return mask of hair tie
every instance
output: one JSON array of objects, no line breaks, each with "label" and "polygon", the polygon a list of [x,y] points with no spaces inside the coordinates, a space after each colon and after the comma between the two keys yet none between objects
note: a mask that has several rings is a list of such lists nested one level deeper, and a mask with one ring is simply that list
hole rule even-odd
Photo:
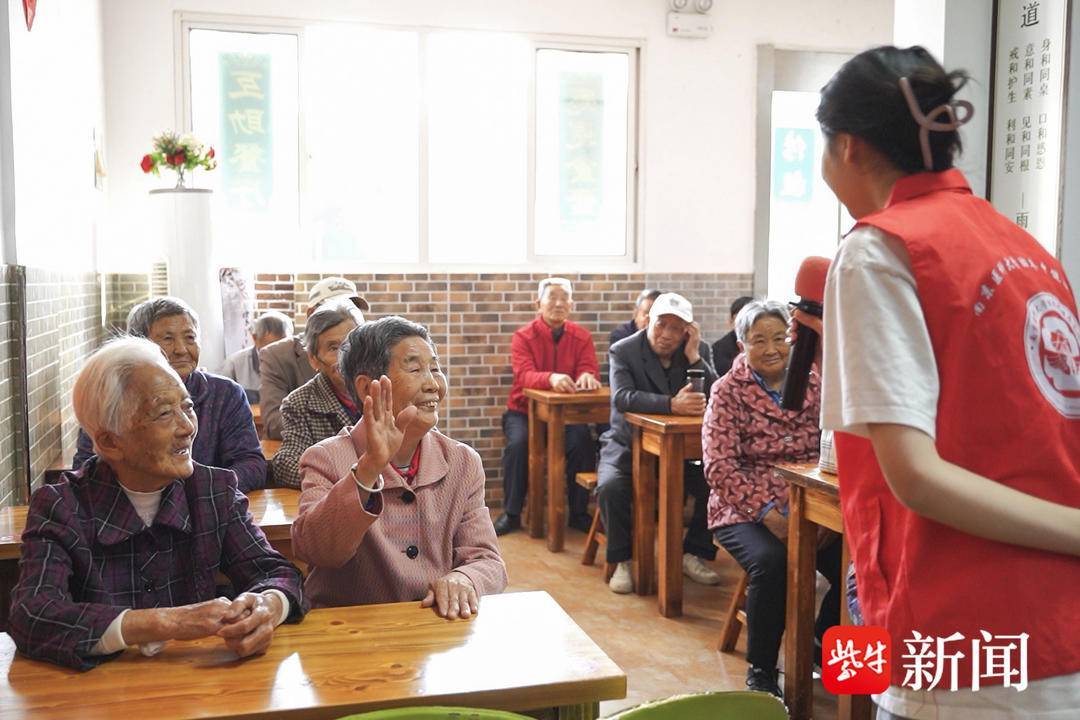
[{"label": "hair tie", "polygon": [[[929,134],[930,130],[944,132],[955,131],[970,120],[975,112],[973,106],[969,101],[959,100],[939,105],[927,114],[923,114],[907,77],[900,77],[899,84],[913,118],[920,127],[919,138],[925,167],[927,171],[933,171],[933,159],[929,142]],[[962,108],[967,111],[963,118],[958,118],[953,106]],[[950,119],[949,123],[938,122],[937,119],[944,112]]]}]

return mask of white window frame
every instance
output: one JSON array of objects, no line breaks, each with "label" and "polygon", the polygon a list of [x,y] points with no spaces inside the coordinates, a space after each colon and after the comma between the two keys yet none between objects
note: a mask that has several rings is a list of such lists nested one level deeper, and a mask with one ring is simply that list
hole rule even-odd
[{"label": "white window frame", "polygon": [[[299,91],[298,194],[299,235],[302,231],[305,215],[304,199],[309,178],[308,154],[303,113],[305,80],[304,54],[306,26],[314,24],[357,25],[418,33],[421,104],[419,111],[418,263],[365,262],[362,267],[343,267],[341,260],[323,260],[320,247],[306,248],[302,259],[297,259],[297,272],[470,272],[476,270],[485,272],[640,271],[643,267],[642,249],[643,207],[643,141],[644,137],[642,71],[645,52],[645,38],[605,38],[590,36],[538,34],[464,27],[399,25],[342,20],[264,17],[178,11],[174,12],[174,74],[176,126],[191,132],[190,30],[288,34],[297,35]],[[428,122],[425,63],[428,35],[439,31],[495,32],[524,36],[529,42],[531,55],[527,107],[526,248],[525,261],[518,263],[433,263],[429,261],[428,214],[429,181],[428,170]],[[536,55],[541,49],[627,54],[629,62],[627,97],[626,240],[624,255],[537,255],[535,249],[536,150]]]}]

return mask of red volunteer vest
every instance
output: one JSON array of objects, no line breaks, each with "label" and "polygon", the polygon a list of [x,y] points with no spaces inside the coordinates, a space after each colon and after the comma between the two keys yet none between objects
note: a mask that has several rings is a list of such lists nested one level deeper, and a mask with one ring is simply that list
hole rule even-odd
[{"label": "red volunteer vest", "polygon": [[[1076,317],[1076,302],[1062,267],[1032,237],[971,192],[961,172],[953,170],[905,177],[897,182],[885,208],[860,220],[902,240],[908,251],[937,364],[940,384],[935,446],[943,459],[1018,490],[1058,503],[1080,508],[1080,329]],[[938,639],[960,632],[966,639],[946,645],[948,652],[963,651],[956,685],[969,688],[972,681],[972,639],[982,640],[981,629],[997,636],[1028,634],[1028,680],[1080,672],[1080,559],[988,541],[952,529],[908,511],[896,500],[886,484],[869,440],[838,432],[836,439],[845,527],[856,568],[858,594],[866,624],[886,626],[893,640],[893,686],[904,684],[906,645],[901,643],[916,631]],[[938,688],[948,688],[952,680],[946,673]],[[980,675],[985,673],[985,657],[980,658]],[[982,685],[1001,684],[1000,680],[983,680]]]}]

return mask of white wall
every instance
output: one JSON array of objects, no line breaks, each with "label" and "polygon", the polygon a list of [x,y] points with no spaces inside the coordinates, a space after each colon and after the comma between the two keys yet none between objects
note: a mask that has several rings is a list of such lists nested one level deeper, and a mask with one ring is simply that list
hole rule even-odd
[{"label": "white wall", "polygon": [[10,37],[15,234],[17,261],[21,265],[58,270],[95,270],[95,247],[106,194],[94,188],[92,133],[104,134],[105,126],[101,13],[101,0],[62,0],[39,3],[32,31],[27,32],[21,0],[6,0]]},{"label": "white wall", "polygon": [[972,120],[960,130],[964,150],[956,165],[965,173],[974,193],[982,197],[987,196],[987,156],[990,108],[989,97],[991,64],[992,4],[983,0],[896,0],[894,10],[894,44],[901,47],[921,44],[940,61],[947,70],[965,69],[972,79],[957,96],[972,103],[975,113]]},{"label": "white wall", "polygon": [[[236,0],[226,5],[229,13],[331,20],[352,20],[394,24],[579,35],[641,38],[645,40],[642,82],[644,140],[642,150],[643,270],[658,272],[671,271],[750,272],[753,266],[755,47],[762,43],[784,48],[855,50],[892,41],[893,0],[773,0],[755,4],[720,2],[712,12],[716,33],[707,40],[669,39],[665,34],[665,0],[455,0],[414,0],[406,4],[392,0],[312,0],[303,4],[281,0]],[[174,11],[222,12],[220,0],[109,0],[104,7],[107,113],[110,129],[110,247],[126,248],[145,228],[146,192],[152,185],[136,166],[154,134],[177,123],[175,96]],[[106,267],[116,269],[135,258],[125,250],[103,254]]]}]

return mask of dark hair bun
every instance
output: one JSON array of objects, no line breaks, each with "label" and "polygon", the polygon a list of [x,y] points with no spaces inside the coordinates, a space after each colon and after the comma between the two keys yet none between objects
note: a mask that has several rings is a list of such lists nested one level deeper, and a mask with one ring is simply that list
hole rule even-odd
[{"label": "dark hair bun", "polygon": [[[926,172],[919,137],[919,126],[909,109],[899,83],[900,78],[907,77],[921,109],[926,113],[943,104],[950,103],[970,78],[963,70],[947,72],[925,48],[918,46],[903,49],[892,46],[882,46],[862,52],[844,64],[822,90],[817,118],[825,134],[849,133],[867,141],[899,169],[907,173]],[[953,168],[954,158],[963,150],[959,131],[930,131],[929,138],[934,172]]]}]

